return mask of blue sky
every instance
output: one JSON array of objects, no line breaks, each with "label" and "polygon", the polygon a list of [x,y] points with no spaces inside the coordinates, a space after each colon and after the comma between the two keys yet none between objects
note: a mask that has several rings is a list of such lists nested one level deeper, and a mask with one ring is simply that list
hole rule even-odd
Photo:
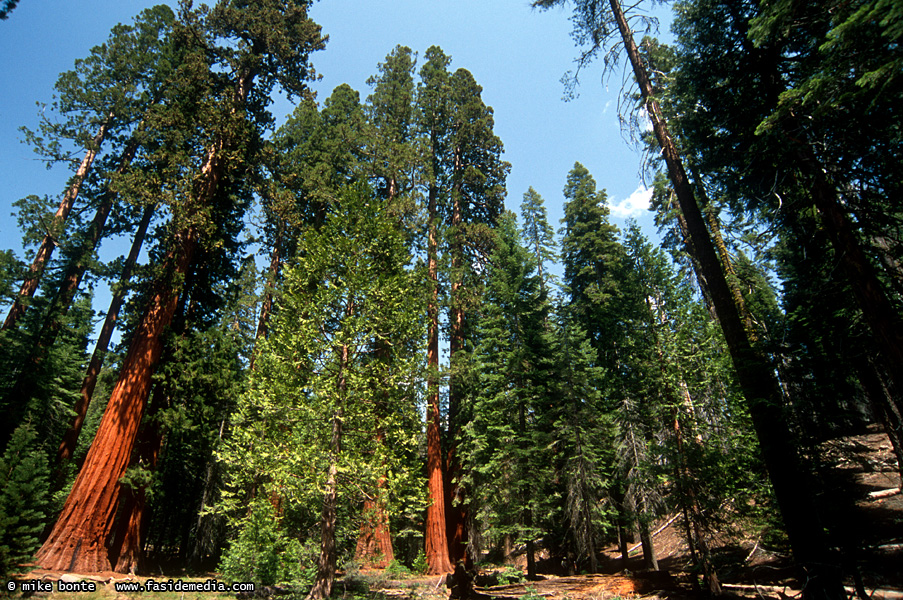
[{"label": "blue sky", "polygon": [[[603,82],[601,64],[584,72],[578,98],[564,103],[561,76],[572,67],[577,51],[570,37],[569,10],[534,11],[525,0],[320,0],[310,12],[330,38],[325,50],[314,54],[313,61],[322,79],[312,85],[322,100],[339,84],[348,83],[365,97],[369,94],[365,81],[396,44],[407,45],[421,55],[430,45],[437,44],[453,59],[452,67],[469,69],[483,88],[483,100],[495,109],[496,132],[505,144],[505,159],[512,164],[506,205],[517,213],[525,190],[532,185],[544,198],[554,227],[562,215],[562,188],[575,160],[584,164],[608,193],[614,221],[623,227],[625,216],[636,216],[649,236],[655,234],[650,213],[644,210],[646,198],[639,173],[640,155],[624,138],[616,111],[622,75],[619,71]],[[11,214],[14,201],[29,194],[58,196],[70,174],[63,169],[46,170],[29,147],[21,143],[20,126],[37,127],[38,102],[50,103],[57,76],[107,38],[110,28],[118,22],[128,22],[142,9],[154,3],[141,0],[22,0],[8,20],[0,23],[0,182],[0,249],[13,249],[22,257],[20,233]],[[280,122],[292,109],[288,103],[280,99],[271,108]],[[103,254],[126,252],[125,244],[109,243]]]}]

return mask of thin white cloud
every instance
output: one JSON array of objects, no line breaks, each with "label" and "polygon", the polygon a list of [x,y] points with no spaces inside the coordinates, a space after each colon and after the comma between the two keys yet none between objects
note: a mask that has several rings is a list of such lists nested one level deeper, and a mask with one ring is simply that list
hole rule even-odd
[{"label": "thin white cloud", "polygon": [[610,210],[612,215],[619,218],[637,217],[649,210],[653,191],[641,185],[629,196],[624,200],[610,204]]}]

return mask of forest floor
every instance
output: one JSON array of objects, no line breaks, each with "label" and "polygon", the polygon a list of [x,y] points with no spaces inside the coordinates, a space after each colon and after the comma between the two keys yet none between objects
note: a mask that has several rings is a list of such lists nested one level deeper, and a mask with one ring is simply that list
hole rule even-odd
[{"label": "forest floor", "polygon": [[[858,435],[823,442],[818,453],[827,458],[825,488],[850,500],[844,510],[844,536],[856,542],[855,560],[866,592],[874,600],[903,600],[903,494],[899,493],[900,476],[888,438],[875,428]],[[643,573],[640,545],[632,548],[626,570],[615,547],[602,552],[599,575],[572,575],[562,572],[561,558],[541,556],[538,562],[541,580],[497,586],[497,572],[511,573],[511,567],[484,568],[476,580],[477,600],[598,600],[629,598],[680,600],[695,597],[691,557],[681,532],[680,518],[663,519],[656,529],[654,544],[662,572]],[[767,549],[763,541],[740,531],[715,534],[713,554],[726,595],[738,598],[788,600],[798,597],[799,591],[793,588],[794,572],[788,555]],[[203,600],[236,597],[236,592],[213,593],[202,589],[192,590],[125,591],[122,585],[139,583],[148,588],[148,580],[165,583],[193,582],[202,584],[218,577],[214,573],[189,576],[184,573],[161,573],[155,577],[130,577],[115,573],[95,573],[83,576],[86,588],[93,582],[94,592],[59,592],[59,580],[75,580],[75,575],[36,570],[19,579],[16,592],[8,593],[4,581],[0,594],[14,598],[43,597],[53,600],[131,600],[149,596],[156,600]],[[379,571],[355,571],[339,579],[334,597],[346,600],[448,600],[449,592],[444,577],[406,576]],[[255,594],[239,594],[239,598],[283,597],[287,600],[304,598],[282,589],[257,587]],[[42,589],[22,592],[22,582],[41,582]],[[515,555],[512,566],[525,570],[525,557]],[[851,598],[854,583],[848,568],[844,569]]]}]

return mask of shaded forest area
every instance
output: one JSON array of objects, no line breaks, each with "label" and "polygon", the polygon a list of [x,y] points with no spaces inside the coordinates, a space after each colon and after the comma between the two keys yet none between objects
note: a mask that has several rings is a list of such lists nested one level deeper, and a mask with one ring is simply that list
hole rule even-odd
[{"label": "shaded forest area", "polygon": [[[420,53],[397,45],[375,69],[365,96],[344,84],[319,103],[310,91],[310,55],[327,40],[301,0],[220,0],[213,6],[149,7],[60,77],[39,129],[24,134],[43,160],[71,165],[72,177],[57,198],[30,196],[16,203],[25,251],[0,253],[0,286],[7,315],[0,333],[0,572],[6,578],[36,566],[47,571],[146,573],[164,568],[219,573],[228,580],[292,586],[314,600],[332,595],[339,575],[362,568],[436,575],[518,559],[525,576],[660,569],[655,536],[666,528],[684,549],[684,577],[699,595],[722,595],[757,550],[780,558],[805,599],[862,600],[899,555],[903,527],[898,498],[903,451],[903,245],[900,204],[903,157],[903,6],[889,0],[683,0],[674,4],[674,45],[649,38],[642,4],[626,7],[617,0],[535,0],[535,8],[570,7],[580,72],[598,58],[606,70],[633,73],[622,102],[625,120],[645,154],[662,245],[653,245],[634,222],[622,230],[610,222],[606,193],[579,162],[564,175],[565,216],[557,233],[537,192],[526,190],[518,214],[505,209],[507,164],[479,83],[436,45]],[[268,108],[273,93],[287,94],[296,108],[278,129]],[[105,239],[130,239],[130,253],[105,263],[97,252]],[[112,282],[111,306],[94,311],[94,282]],[[850,450],[858,444],[885,451],[881,465]],[[735,556],[739,539],[756,540],[749,556]]]}]

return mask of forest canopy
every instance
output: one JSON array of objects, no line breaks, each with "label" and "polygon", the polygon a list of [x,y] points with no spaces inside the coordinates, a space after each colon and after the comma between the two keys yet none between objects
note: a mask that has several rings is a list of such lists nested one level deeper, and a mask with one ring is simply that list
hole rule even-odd
[{"label": "forest canopy", "polygon": [[[56,196],[30,195],[14,202],[23,243],[0,254],[0,572],[11,577],[30,563],[54,571],[140,573],[172,561],[239,581],[298,586],[312,600],[329,597],[347,566],[441,574],[523,556],[525,575],[660,568],[654,535],[677,521],[696,588],[718,596],[731,563],[723,536],[747,536],[790,559],[805,598],[847,599],[845,584],[861,589],[875,542],[856,526],[858,493],[834,468],[824,443],[871,430],[885,435],[896,459],[896,488],[903,464],[903,243],[899,202],[903,138],[900,116],[903,10],[888,0],[762,3],[745,0],[684,0],[674,3],[673,44],[651,37],[649,7],[612,0],[536,0],[537,10],[563,5],[571,15],[579,71],[627,69],[619,108],[644,153],[658,235],[652,239],[634,220],[616,226],[608,192],[581,161],[560,174],[564,218],[554,224],[537,189],[513,190],[495,115],[476,76],[438,46],[391,48],[360,91],[345,83],[318,99],[311,56],[329,47],[308,0],[223,0],[207,5],[154,6],[116,27],[59,79],[37,127],[22,134],[42,160],[71,170]],[[100,252],[105,241],[128,239],[121,257]],[[293,102],[287,118],[271,113],[277,94]],[[110,285],[109,307],[93,294],[97,281]]]}]

